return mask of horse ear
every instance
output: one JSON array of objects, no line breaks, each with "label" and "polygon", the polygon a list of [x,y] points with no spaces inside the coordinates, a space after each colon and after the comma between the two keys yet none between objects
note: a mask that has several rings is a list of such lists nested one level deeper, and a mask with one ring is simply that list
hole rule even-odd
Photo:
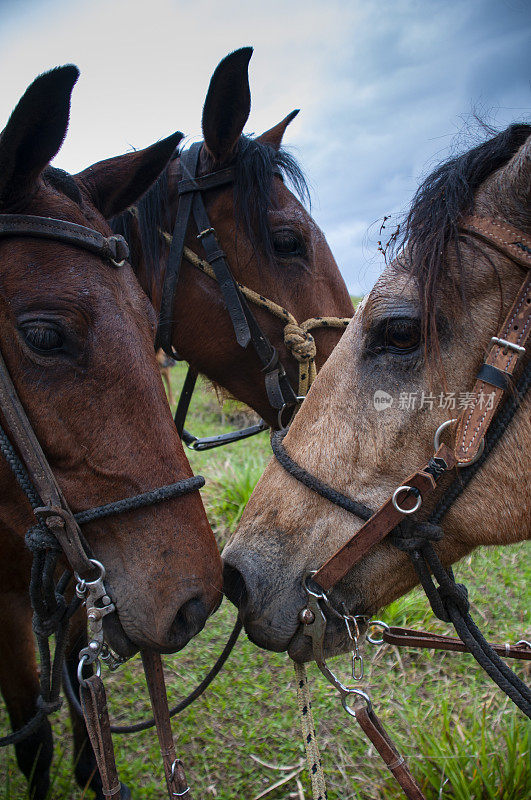
[{"label": "horse ear", "polygon": [[68,127],[68,118],[70,114],[70,95],[79,76],[79,69],[70,64],[65,67],[58,67],[36,78],[19,101],[0,137],[0,205],[5,206],[13,206],[29,193],[43,170],[60,149]]},{"label": "horse ear", "polygon": [[241,135],[250,113],[251,101],[248,74],[248,65],[254,49],[246,46],[230,54],[220,62],[211,79],[203,110],[202,127],[206,148],[216,162],[223,162],[230,158]]},{"label": "horse ear", "polygon": [[270,144],[274,149],[279,150],[287,127],[298,114],[300,110],[296,109],[286,116],[281,122],[258,137],[256,140],[263,144]]},{"label": "horse ear", "polygon": [[526,140],[503,169],[500,174],[498,184],[508,196],[509,204],[518,208],[528,208],[531,201],[531,135],[529,135]]},{"label": "horse ear", "polygon": [[69,117],[71,92],[79,76],[79,70],[72,64],[49,71],[41,75],[30,85],[12,113],[7,125],[0,135],[0,201],[3,205],[14,204],[28,194],[43,170],[60,149],[67,130]]},{"label": "horse ear", "polygon": [[172,156],[183,137],[183,133],[177,132],[147,148],[98,162],[73,177],[89,195],[93,203],[107,220],[120,213],[137,201],[150,187],[158,177]]}]

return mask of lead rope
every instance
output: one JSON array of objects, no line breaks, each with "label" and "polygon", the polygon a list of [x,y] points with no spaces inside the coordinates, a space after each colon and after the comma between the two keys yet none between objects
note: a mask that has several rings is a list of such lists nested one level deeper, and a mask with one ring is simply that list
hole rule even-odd
[{"label": "lead rope", "polygon": [[[299,324],[295,318],[288,310],[271,300],[238,282],[237,286],[247,300],[257,306],[267,310],[272,314],[284,322],[284,343],[288,349],[299,363],[299,385],[298,392],[299,396],[305,396],[314,380],[317,373],[315,361],[316,353],[316,347],[314,338],[309,331],[318,328],[345,329],[352,318],[342,318],[325,316],[311,318]],[[190,263],[214,280],[218,280],[210,264],[201,258],[189,248],[185,246],[183,252],[183,256]],[[170,246],[172,241],[172,235],[164,231],[160,231],[162,237]]]},{"label": "lead rope", "polygon": [[297,698],[306,757],[311,781],[313,800],[327,800],[328,797],[320,753],[317,742],[306,668],[305,664],[294,663],[297,691]]}]

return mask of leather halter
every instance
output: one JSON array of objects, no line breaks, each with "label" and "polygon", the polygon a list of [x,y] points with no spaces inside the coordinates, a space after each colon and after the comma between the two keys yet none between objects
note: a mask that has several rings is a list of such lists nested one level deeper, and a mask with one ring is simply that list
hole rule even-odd
[{"label": "leather halter", "polygon": [[[360,504],[336,492],[337,497],[327,497],[342,507],[357,505],[346,509],[367,520],[360,530],[313,575],[313,581],[326,590],[331,589],[365,554],[371,547],[391,532],[411,512],[412,498],[425,498],[433,492],[442,474],[457,466],[468,466],[478,457],[481,442],[489,428],[497,408],[510,387],[509,379],[521,362],[526,351],[525,346],[531,331],[531,239],[515,228],[500,221],[477,217],[467,217],[459,227],[463,233],[476,236],[527,270],[525,279],[497,336],[491,338],[492,345],[486,360],[480,369],[474,389],[476,400],[487,384],[494,393],[494,407],[492,411],[481,413],[477,401],[472,408],[472,414],[477,413],[479,418],[470,425],[471,411],[465,411],[457,422],[456,443],[452,449],[442,444],[428,463],[402,483],[412,489],[402,511],[399,504],[390,498],[374,514]],[[283,431],[276,434],[276,443],[281,443]],[[281,449],[277,446],[274,450],[276,456]],[[500,241],[500,233],[503,229],[504,238]]]},{"label": "leather halter", "polygon": [[[199,156],[203,143],[198,141],[180,155],[183,176],[177,187],[179,198],[177,214],[164,281],[156,341],[156,346],[161,348],[173,358],[179,358],[172,345],[174,320],[173,308],[188,228],[192,217],[197,230],[197,238],[202,244],[207,260],[214,272],[234,329],[236,339],[239,345],[244,348],[251,344],[262,366],[268,399],[272,407],[278,411],[286,407],[297,405],[297,396],[291,385],[275,349],[258,323],[230,270],[225,253],[220,247],[214,229],[211,225],[202,197],[204,191],[232,183],[234,179],[234,167],[229,167],[201,176],[197,176]],[[176,426],[186,442],[196,439],[182,429],[194,381],[193,370],[188,380],[188,395],[185,391],[176,416]],[[264,423],[247,433],[237,438],[244,438],[267,427]],[[215,442],[228,440],[229,434],[222,437],[212,437]]]},{"label": "leather halter", "polygon": [[[142,505],[170,498],[183,492],[179,490],[181,482],[111,504],[84,511],[81,515],[73,515],[59,487],[13,384],[3,358],[0,352],[0,410],[7,424],[10,436],[17,448],[32,483],[43,505],[34,512],[56,538],[72,570],[81,576],[94,573],[94,566],[87,552],[87,547],[76,517],[82,517],[85,522]],[[129,256],[129,247],[121,235],[106,237],[96,230],[59,219],[29,215],[0,214],[0,237],[28,237],[56,241],[84,249],[107,260],[116,267],[122,266]],[[199,488],[194,479],[192,484],[180,487],[189,492]],[[201,476],[196,476],[202,486],[204,482]]]},{"label": "leather halter", "polygon": [[[120,797],[121,785],[117,775],[103,683],[99,676],[98,656],[117,667],[122,659],[115,659],[103,641],[102,617],[117,609],[104,589],[104,566],[90,557],[90,549],[80,529],[79,524],[153,504],[198,490],[205,484],[202,476],[194,476],[166,486],[74,515],[64,498],[12,382],[6,365],[0,352],[0,411],[8,425],[12,442],[0,427],[0,447],[16,479],[28,497],[38,521],[37,542],[33,543],[34,559],[31,573],[30,596],[34,614],[33,625],[41,653],[40,692],[36,713],[22,728],[5,737],[0,737],[0,747],[22,742],[36,730],[46,716],[60,707],[61,673],[69,619],[83,596],[88,612],[89,599],[93,604],[88,617],[94,639],[80,653],[78,676],[86,726],[95,754],[104,794],[108,797]],[[121,235],[104,236],[98,231],[59,219],[25,215],[0,215],[0,237],[29,237],[56,241],[84,249],[107,260],[115,267],[121,267],[129,257],[128,245]],[[144,651],[143,661],[157,728],[169,797],[191,797],[182,763],[175,755],[160,655]],[[67,584],[61,579],[62,590],[54,585],[53,576],[57,562],[56,541],[77,578],[76,595],[68,608],[63,594]],[[82,676],[83,664],[97,664],[97,673],[85,680]],[[52,659],[48,639],[54,632],[56,636],[55,652]],[[88,580],[96,567],[101,569],[100,577],[93,581]],[[29,545],[33,529],[25,537]]]},{"label": "leather halter", "polygon": [[[500,220],[470,216],[459,225],[461,233],[479,239],[526,270],[526,277],[497,336],[492,337],[490,351],[478,374],[474,389],[475,401],[471,409],[466,409],[457,421],[455,443],[452,449],[443,444],[439,446],[437,432],[435,452],[429,462],[410,476],[376,512],[333,489],[299,466],[285,451],[282,441],[287,431],[280,431],[272,436],[273,451],[278,461],[291,475],[322,496],[366,521],[362,527],[311,576],[313,582],[323,594],[314,594],[306,587],[312,598],[324,597],[364,556],[373,546],[392,533],[397,534],[392,541],[410,555],[435,613],[447,621],[452,621],[465,641],[466,649],[472,653],[487,672],[527,715],[531,716],[530,692],[496,656],[474,626],[473,636],[469,635],[473,624],[468,614],[466,596],[462,597],[464,589],[455,583],[451,570],[444,569],[429,542],[429,534],[468,483],[465,477],[455,491],[449,491],[449,502],[440,501],[441,511],[435,510],[427,523],[419,523],[419,528],[426,527],[426,565],[422,561],[423,545],[416,545],[415,532],[410,547],[400,546],[400,527],[436,489],[440,478],[456,467],[479,466],[485,439],[502,398],[508,395],[513,407],[512,413],[501,420],[495,441],[503,434],[527,389],[529,381],[524,372],[521,390],[512,399],[510,378],[524,359],[527,341],[531,332],[531,239],[520,231]],[[428,565],[455,607],[449,612],[431,582]],[[488,412],[481,408],[478,398],[484,392],[486,383],[494,395],[493,410]],[[308,634],[314,622],[309,617]]]}]

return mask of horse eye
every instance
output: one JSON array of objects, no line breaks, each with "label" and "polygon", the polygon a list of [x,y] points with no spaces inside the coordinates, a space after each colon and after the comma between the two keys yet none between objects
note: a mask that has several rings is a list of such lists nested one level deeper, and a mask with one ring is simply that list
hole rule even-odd
[{"label": "horse eye", "polygon": [[64,342],[63,334],[54,326],[43,322],[33,322],[23,325],[20,329],[26,342],[34,351],[44,354],[50,354],[58,351],[62,349]]},{"label": "horse eye", "polygon": [[380,349],[390,352],[399,353],[403,354],[412,352],[418,348],[421,339],[420,326],[418,320],[404,318],[395,320],[389,321],[383,330],[383,341]]},{"label": "horse eye", "polygon": [[291,257],[304,255],[304,244],[299,236],[291,230],[287,229],[281,229],[274,232],[272,237],[274,250],[277,255],[281,257]]}]

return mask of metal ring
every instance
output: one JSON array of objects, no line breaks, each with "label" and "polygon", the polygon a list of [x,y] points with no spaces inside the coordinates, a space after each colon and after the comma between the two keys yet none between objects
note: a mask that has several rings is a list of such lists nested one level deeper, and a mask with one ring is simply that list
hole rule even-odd
[{"label": "metal ring", "polygon": [[443,431],[447,429],[451,425],[457,422],[457,418],[453,418],[442,423],[437,429],[434,435],[433,445],[435,454],[437,452],[440,446],[440,437]]},{"label": "metal ring", "polygon": [[[440,438],[443,431],[458,420],[457,417],[443,422],[437,429],[434,436],[434,452],[437,452],[440,446]],[[456,467],[461,468],[470,466],[476,462],[482,455],[485,447],[485,441],[482,437],[478,451],[474,458],[470,461],[463,463],[457,462]]]},{"label": "metal ring", "polygon": [[324,600],[329,603],[327,596],[323,590],[319,593],[314,592],[307,584],[307,580],[317,573],[317,570],[312,570],[304,576],[303,581],[303,585],[307,593],[311,596],[315,598]]},{"label": "metal ring", "polygon": [[100,570],[100,576],[93,581],[89,581],[81,578],[77,572],[74,572],[75,577],[79,584],[83,581],[85,586],[89,586],[94,585],[105,578],[106,572],[105,568],[101,562],[93,558],[89,558],[89,560],[92,564],[92,565]]},{"label": "metal ring", "polygon": [[380,620],[371,620],[367,623],[367,627],[366,640],[370,643],[374,645],[380,645],[384,643],[383,635],[379,640],[375,638],[370,635],[369,631],[371,627],[380,627],[384,630],[389,630],[390,626],[386,623]]},{"label": "metal ring", "polygon": [[[89,657],[86,653],[80,658],[78,665],[77,671],[77,675],[78,681],[81,686],[86,687],[87,681],[83,677],[82,672],[84,664],[88,661]],[[101,676],[101,665],[99,659],[94,659],[96,660],[92,662],[95,666],[95,673],[98,678]]]},{"label": "metal ring", "polygon": [[121,261],[116,261],[116,260],[111,258],[110,260],[114,267],[121,267],[126,263],[126,259],[122,259]]},{"label": "metal ring", "polygon": [[[283,430],[291,425],[291,421],[292,422],[299,405],[304,401],[306,396],[296,396],[296,400],[295,404],[291,403],[284,403],[278,412],[277,418],[279,429]],[[288,423],[284,427],[282,420],[282,416],[284,411],[288,408],[293,409],[293,413]]]},{"label": "metal ring", "polygon": [[348,688],[345,692],[341,694],[341,700],[343,707],[347,713],[351,716],[355,718],[355,711],[348,706],[347,702],[347,698],[352,694],[356,695],[362,698],[366,703],[368,712],[372,714],[372,705],[371,700],[368,694],[362,690],[357,688]]},{"label": "metal ring", "polygon": [[412,514],[416,512],[420,507],[422,503],[422,498],[419,492],[418,494],[415,505],[410,509],[405,509],[399,506],[397,499],[399,493],[404,491],[408,492],[413,490],[418,492],[415,488],[407,485],[402,485],[397,488],[394,492],[392,496],[392,503],[396,510],[401,513],[406,514]]},{"label": "metal ring", "polygon": [[485,440],[482,436],[478,450],[476,454],[473,459],[465,463],[457,462],[457,468],[464,468],[473,465],[482,456],[485,446]]},{"label": "metal ring", "polygon": [[185,443],[187,448],[193,451],[197,451],[197,446],[198,438],[195,438],[190,442]]}]

